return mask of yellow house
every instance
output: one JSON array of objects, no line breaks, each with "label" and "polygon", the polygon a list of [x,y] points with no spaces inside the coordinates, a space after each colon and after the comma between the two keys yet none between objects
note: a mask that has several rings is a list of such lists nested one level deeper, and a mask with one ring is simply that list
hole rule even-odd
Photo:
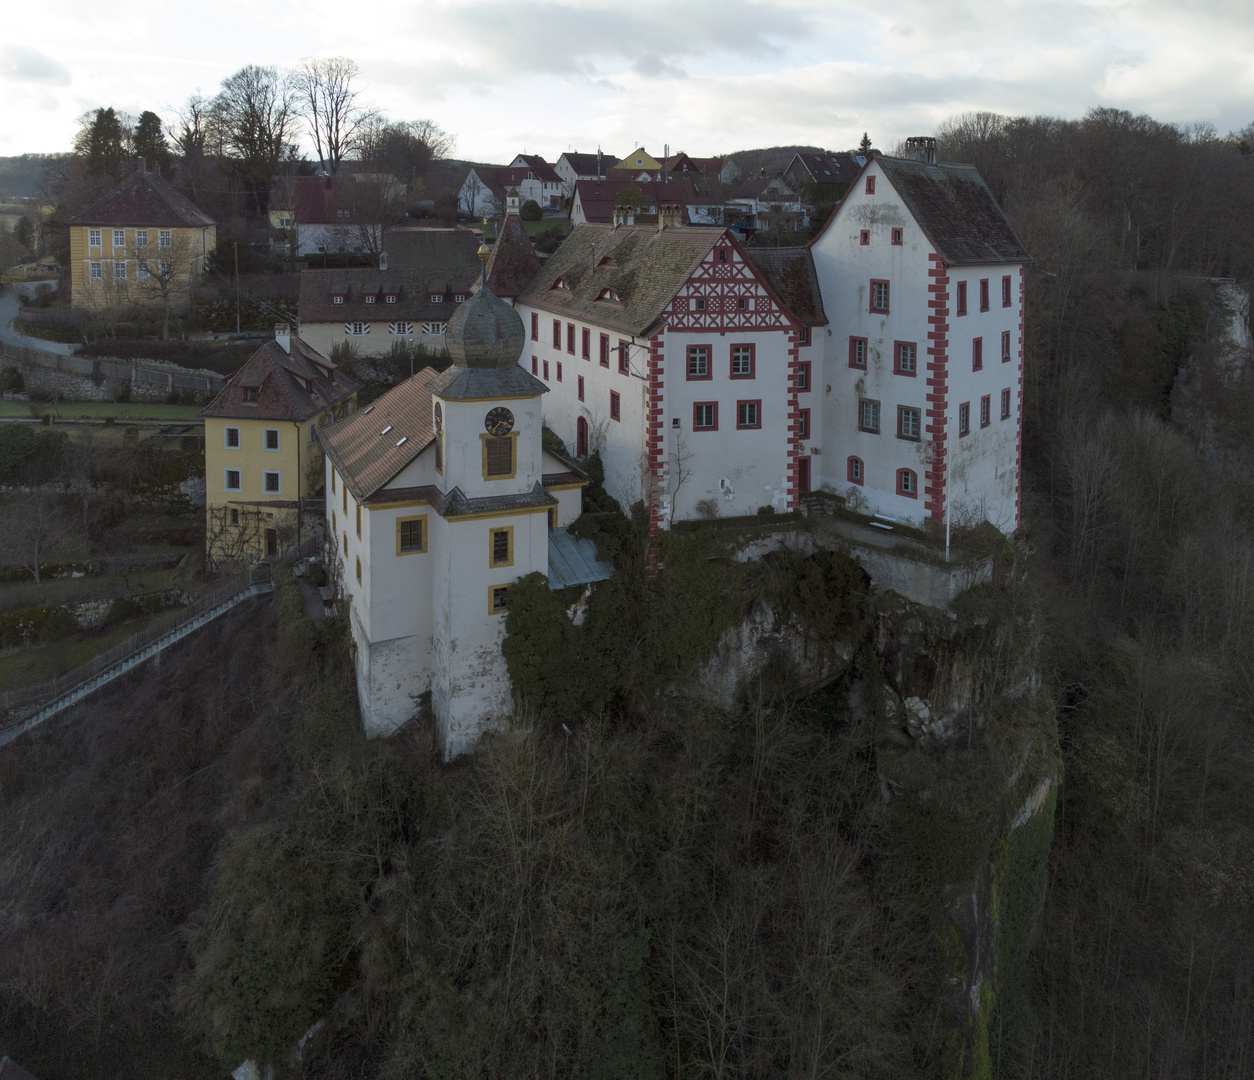
[{"label": "yellow house", "polygon": [[620,160],[615,168],[634,172],[643,170],[648,171],[659,170],[663,164],[647,153],[643,147],[638,147]]},{"label": "yellow house", "polygon": [[319,511],[304,517],[301,500],[317,493],[323,485],[323,457],[316,430],[355,411],[358,383],[291,332],[287,324],[277,324],[274,340],[263,345],[241,369],[229,376],[217,397],[201,411],[205,424],[206,506],[206,555],[211,566],[275,556],[304,540],[304,534],[321,516]]},{"label": "yellow house", "polygon": [[112,191],[69,222],[72,308],[94,310],[136,303],[160,303],[184,307],[192,287],[203,274],[206,256],[216,247],[216,223],[155,171],[147,171],[142,157],[135,172],[121,181]]}]

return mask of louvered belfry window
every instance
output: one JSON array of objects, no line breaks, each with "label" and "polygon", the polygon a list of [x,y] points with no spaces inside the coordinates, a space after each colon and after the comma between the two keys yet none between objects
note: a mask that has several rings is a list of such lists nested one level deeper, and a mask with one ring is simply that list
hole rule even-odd
[{"label": "louvered belfry window", "polygon": [[502,438],[492,438],[487,441],[486,455],[487,461],[486,473],[489,477],[498,476],[509,476],[514,472],[513,463],[513,439],[506,437]]}]

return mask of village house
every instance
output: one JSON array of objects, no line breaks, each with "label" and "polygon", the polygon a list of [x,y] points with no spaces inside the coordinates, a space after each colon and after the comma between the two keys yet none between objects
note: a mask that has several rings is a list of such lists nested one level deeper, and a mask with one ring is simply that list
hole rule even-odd
[{"label": "village house", "polygon": [[505,725],[512,712],[510,681],[501,652],[510,583],[534,571],[547,575],[551,588],[590,584],[611,574],[589,541],[577,541],[564,530],[579,514],[585,477],[542,447],[542,397],[549,387],[517,363],[526,341],[523,324],[510,306],[483,287],[453,314],[446,337],[454,365],[441,374],[425,368],[350,418],[320,431],[325,453],[326,525],[355,644],[358,691],[365,730],[370,735],[389,734],[416,714],[421,696],[429,695],[445,758],[473,750],[483,732]]},{"label": "village house", "polygon": [[445,328],[456,306],[466,300],[479,279],[480,267],[455,266],[408,270],[388,268],[386,258],[381,260],[384,269],[357,268],[349,269],[307,270],[300,275],[299,310],[301,339],[323,355],[331,355],[336,346],[347,346],[358,356],[387,355],[395,345],[419,345],[442,351]]},{"label": "village house", "polygon": [[783,174],[793,190],[800,193],[810,210],[816,204],[824,203],[833,204],[840,199],[866,163],[869,155],[856,152],[832,153],[828,152],[816,153],[796,153]]},{"label": "village house", "polygon": [[458,205],[461,212],[472,217],[498,218],[504,213],[506,194],[511,188],[516,190],[522,203],[533,201],[544,209],[561,209],[565,190],[563,179],[541,156],[519,154],[509,166],[474,165],[469,170],[458,192]]},{"label": "village house", "polygon": [[322,457],[316,429],[353,412],[359,384],[283,324],[276,325],[274,339],[259,348],[243,367],[226,378],[222,390],[200,413],[205,422],[206,554],[210,566],[278,555],[300,541],[303,527],[301,499],[316,494],[322,482]]},{"label": "village house", "polygon": [[329,177],[277,176],[272,179],[269,201],[270,226],[285,234],[285,247],[297,258],[312,254],[376,252],[381,249],[387,222],[398,213],[394,204],[400,196],[400,184],[375,177]]},{"label": "village house", "polygon": [[560,156],[554,166],[555,171],[561,179],[563,197],[568,198],[573,197],[575,183],[579,180],[594,180],[605,177],[607,171],[618,164],[619,159],[598,151],[594,153],[566,152]]},{"label": "village house", "polygon": [[185,307],[194,287],[204,273],[206,257],[216,248],[216,223],[155,171],[148,171],[143,157],[138,159],[136,169],[109,193],[69,221],[70,245],[71,300],[74,309],[98,310],[136,303]]}]

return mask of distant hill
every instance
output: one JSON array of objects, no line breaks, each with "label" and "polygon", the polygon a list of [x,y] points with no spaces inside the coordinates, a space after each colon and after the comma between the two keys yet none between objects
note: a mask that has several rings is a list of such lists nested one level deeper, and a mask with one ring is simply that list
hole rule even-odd
[{"label": "distant hill", "polygon": [[781,146],[761,149],[752,149],[734,152],[730,155],[741,168],[743,176],[747,177],[763,171],[768,174],[777,173],[785,170],[796,153],[820,153],[825,152],[824,148],[812,146]]},{"label": "distant hill", "polygon": [[7,157],[0,157],[0,189],[15,197],[32,197],[47,165],[61,155],[24,154],[19,156]]}]

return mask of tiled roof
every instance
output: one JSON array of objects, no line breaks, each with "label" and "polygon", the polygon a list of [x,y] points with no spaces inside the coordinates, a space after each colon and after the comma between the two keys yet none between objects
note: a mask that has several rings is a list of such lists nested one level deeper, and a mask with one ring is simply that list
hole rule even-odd
[{"label": "tiled roof", "polygon": [[425,368],[376,399],[371,405],[328,427],[319,429],[319,441],[356,500],[361,501],[372,497],[430,444],[434,436],[431,384],[438,374],[433,368]]},{"label": "tiled roof", "polygon": [[582,211],[587,221],[593,223],[610,223],[613,219],[613,212],[621,192],[628,184],[634,184],[655,207],[658,201],[667,203],[677,203],[686,207],[692,189],[687,185],[676,182],[637,182],[633,180],[582,180],[576,182],[575,187]]},{"label": "tiled roof", "polygon": [[[560,183],[561,179],[552,166],[539,155],[519,155],[527,164],[537,180],[552,183]],[[522,177],[525,178],[525,170]]]},{"label": "tiled roof", "polygon": [[387,253],[389,269],[402,270],[422,270],[440,267],[467,267],[478,271],[480,265],[477,253],[480,242],[478,234],[465,229],[419,228],[407,228],[389,229],[384,236],[384,249]]},{"label": "tiled roof", "polygon": [[[721,229],[680,227],[661,230],[652,225],[615,227],[598,224],[580,224],[570,233],[521,294],[519,302],[606,326],[633,335],[640,335],[653,325],[676,293],[724,233]],[[598,299],[606,288],[619,297],[618,301]],[[567,288],[552,287],[560,277]]]},{"label": "tiled roof", "polygon": [[[598,167],[597,160],[598,155],[594,153],[581,153],[569,152],[563,155],[567,162],[578,176],[596,176]],[[619,159],[611,155],[602,154],[600,158],[601,175],[605,176],[605,171],[618,165]]]},{"label": "tiled roof", "polygon": [[71,220],[68,224],[93,226],[186,227],[197,228],[215,226],[216,222],[154,171],[136,171],[124,179],[109,193]]},{"label": "tiled roof", "polygon": [[505,220],[500,234],[494,242],[487,265],[487,277],[489,290],[498,297],[516,298],[527,282],[540,267],[540,261],[519,217],[515,215],[508,215]]},{"label": "tiled roof", "polygon": [[[236,419],[287,421],[307,421],[347,398],[358,390],[360,384],[347,376],[329,360],[292,333],[289,353],[276,341],[267,342],[237,371],[225,379],[222,391],[200,412],[202,416]],[[246,389],[256,390],[256,401],[246,401]]]},{"label": "tiled roof", "polygon": [[298,226],[323,224],[348,225],[364,222],[376,215],[371,212],[380,207],[382,196],[380,181],[370,179],[355,179],[340,177],[302,177],[276,176],[271,180],[270,205],[273,209],[293,210],[295,222]]},{"label": "tiled roof", "polygon": [[730,194],[730,198],[756,198],[769,188],[773,186],[790,196],[795,197],[796,194],[785,178],[778,174],[772,175],[762,175],[746,178],[735,185]]},{"label": "tiled roof", "polygon": [[797,153],[787,169],[791,170],[799,162],[815,183],[849,185],[868,161],[867,155],[845,152],[836,154],[822,153]]},{"label": "tiled roof", "polygon": [[[303,271],[300,278],[299,315],[303,323],[359,321],[447,321],[455,308],[454,295],[469,295],[480,274],[477,256],[475,267],[433,267],[421,270],[332,269]],[[396,303],[386,304],[386,295],[395,293]],[[433,293],[445,297],[440,303],[431,303]],[[335,304],[332,298],[338,294],[344,297],[343,303]],[[374,303],[367,303],[367,297],[374,297]]]},{"label": "tiled roof", "polygon": [[533,397],[549,391],[549,386],[515,363],[499,367],[470,367],[454,366],[447,369],[431,383],[430,393],[449,400],[487,400],[496,398]]},{"label": "tiled roof", "polygon": [[467,498],[460,488],[454,488],[445,498],[442,506],[436,508],[443,517],[455,517],[473,514],[488,514],[518,509],[548,507],[557,505],[558,500],[544,489],[538,480],[529,493]]},{"label": "tiled roof", "polygon": [[1033,261],[1017,238],[975,166],[943,163],[934,165],[911,159],[881,157],[875,159],[940,256],[951,266],[1005,263],[1025,263]]},{"label": "tiled roof", "polygon": [[821,293],[809,247],[747,247],[744,252],[761,271],[776,294],[794,316],[807,326],[825,325],[827,320],[823,307]]}]

